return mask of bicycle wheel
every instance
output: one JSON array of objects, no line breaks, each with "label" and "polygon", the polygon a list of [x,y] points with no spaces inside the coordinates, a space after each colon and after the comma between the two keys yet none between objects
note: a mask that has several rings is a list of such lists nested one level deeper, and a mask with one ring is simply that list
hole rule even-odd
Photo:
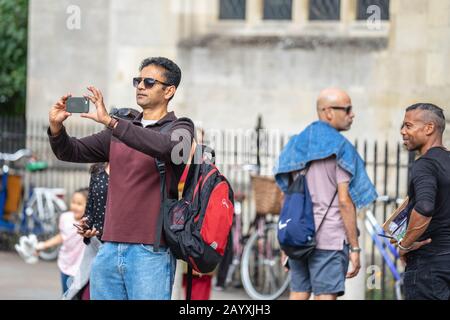
[{"label": "bicycle wheel", "polygon": [[[42,228],[42,232],[37,235],[39,241],[45,241],[53,237],[59,233],[58,226],[58,218],[61,212],[55,209],[51,210],[46,206],[44,210],[43,215],[39,218]],[[56,246],[39,252],[39,257],[44,260],[49,261],[55,260],[57,257],[59,252],[60,246]]]},{"label": "bicycle wheel", "polygon": [[290,277],[289,273],[285,272],[281,262],[281,251],[277,237],[277,224],[273,223],[264,226],[263,233],[256,232],[250,237],[244,248],[241,265],[241,275],[244,288],[247,293],[252,299],[259,300],[274,300],[281,296],[289,286]]},{"label": "bicycle wheel", "polygon": [[[35,234],[39,241],[45,241],[51,238],[59,233],[57,222],[60,212],[54,211],[54,213],[48,212],[49,208],[45,205],[42,206],[43,209],[41,215],[44,217],[50,217],[45,219],[40,220],[38,213],[39,212],[38,207],[37,201],[31,201],[25,209],[23,219],[25,220],[21,222],[21,232],[24,234]],[[44,260],[49,261],[54,260],[57,258],[59,250],[59,246],[56,246],[43,251],[39,252],[39,257]]]}]

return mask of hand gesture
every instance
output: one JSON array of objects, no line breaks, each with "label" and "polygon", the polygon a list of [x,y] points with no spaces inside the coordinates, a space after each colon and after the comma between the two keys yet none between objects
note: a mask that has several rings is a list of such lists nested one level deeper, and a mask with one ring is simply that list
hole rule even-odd
[{"label": "hand gesture", "polygon": [[99,232],[95,227],[91,229],[89,225],[87,223],[88,218],[87,217],[83,217],[80,221],[79,224],[75,225],[76,226],[78,230],[77,233],[86,238],[90,238],[99,234]]},{"label": "hand gesture", "polygon": [[69,97],[71,97],[70,93],[60,98],[51,108],[49,112],[49,120],[51,132],[55,134],[61,130],[63,122],[70,116],[71,116],[71,113],[67,112],[66,109],[66,102]]},{"label": "hand gesture", "polygon": [[84,97],[90,100],[94,105],[97,111],[93,113],[82,113],[80,116],[84,118],[88,118],[100,123],[104,124],[105,126],[108,125],[111,119],[107,111],[103,100],[103,96],[100,90],[92,86],[86,88],[93,94],[91,95],[84,95]]}]

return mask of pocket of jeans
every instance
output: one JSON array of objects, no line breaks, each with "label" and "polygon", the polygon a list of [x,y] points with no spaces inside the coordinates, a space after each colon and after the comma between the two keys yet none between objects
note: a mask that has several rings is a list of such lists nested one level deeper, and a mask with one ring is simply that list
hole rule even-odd
[{"label": "pocket of jeans", "polygon": [[[449,298],[449,292],[448,285],[444,279],[438,279],[440,272],[439,270],[433,270],[433,268],[430,272],[432,281],[432,285],[433,295],[434,296],[438,299],[443,300],[448,300]],[[443,271],[444,273],[448,273],[448,271]]]},{"label": "pocket of jeans", "polygon": [[150,245],[140,244],[141,248],[148,252],[152,253],[156,255],[163,255],[168,253],[168,249],[166,248],[160,247],[158,252],[155,252],[153,246],[154,245]]}]

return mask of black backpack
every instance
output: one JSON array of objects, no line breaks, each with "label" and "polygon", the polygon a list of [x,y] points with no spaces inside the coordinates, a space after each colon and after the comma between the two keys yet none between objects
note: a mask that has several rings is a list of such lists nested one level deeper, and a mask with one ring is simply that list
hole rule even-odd
[{"label": "black backpack", "polygon": [[[188,264],[188,300],[190,296],[190,290],[192,274],[192,269],[200,273],[208,273],[214,270],[223,257],[231,229],[234,213],[234,194],[230,184],[214,164],[214,150],[202,145],[197,145],[192,155],[191,164],[185,168],[188,172],[182,198],[180,200],[168,198],[165,178],[166,170],[164,162],[156,160],[157,165],[160,175],[162,200],[160,216],[158,220],[156,238],[153,250],[158,251],[161,232],[164,231],[166,243],[175,257],[184,261]],[[171,126],[165,126],[164,131]]]},{"label": "black backpack", "polygon": [[[220,261],[224,253],[232,223],[234,211],[233,197],[234,197],[232,189],[226,178],[220,173],[216,166],[203,157],[200,164],[191,164],[189,170],[182,199],[178,200],[168,199],[166,192],[163,192],[163,229],[167,243],[175,257],[184,260],[195,270],[201,273],[207,273],[213,271]],[[205,146],[197,146],[195,153],[204,155]],[[163,178],[164,172],[163,165],[159,162],[158,167]]]}]

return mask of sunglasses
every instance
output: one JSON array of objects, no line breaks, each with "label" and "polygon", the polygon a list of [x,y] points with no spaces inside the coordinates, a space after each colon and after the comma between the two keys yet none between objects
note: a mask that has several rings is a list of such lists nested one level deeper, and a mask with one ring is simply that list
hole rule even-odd
[{"label": "sunglasses", "polygon": [[352,111],[352,107],[351,105],[346,107],[336,106],[330,106],[329,108],[336,110],[340,110],[345,111],[345,112],[347,115],[351,113]]},{"label": "sunglasses", "polygon": [[171,86],[170,84],[157,80],[153,78],[148,78],[137,77],[133,78],[133,85],[136,89],[142,81],[144,81],[144,85],[146,89],[148,89],[152,88],[155,84],[155,83],[159,83],[167,86]]},{"label": "sunglasses", "polygon": [[113,107],[108,115],[118,117],[124,119],[134,119],[137,115],[138,112],[136,110],[129,108],[119,108]]}]

